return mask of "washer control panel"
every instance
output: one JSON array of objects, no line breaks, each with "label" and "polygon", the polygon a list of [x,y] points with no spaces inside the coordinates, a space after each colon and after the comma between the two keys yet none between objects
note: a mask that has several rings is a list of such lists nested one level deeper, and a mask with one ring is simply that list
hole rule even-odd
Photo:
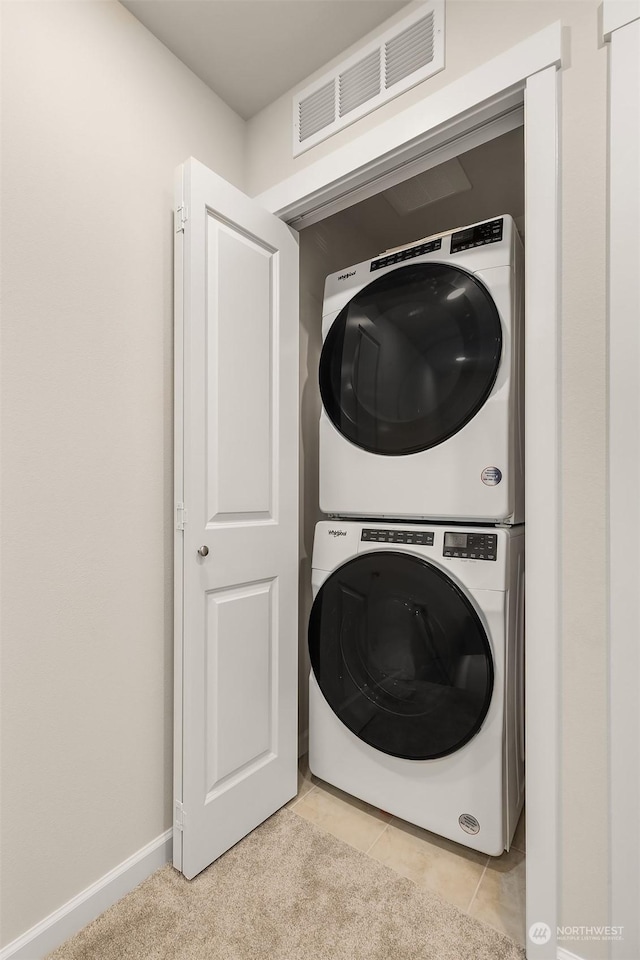
[{"label": "washer control panel", "polygon": [[458,231],[452,234],[451,239],[450,251],[452,254],[478,246],[501,241],[503,237],[503,219],[500,218]]},{"label": "washer control panel", "polygon": [[372,261],[370,267],[370,272],[384,267],[402,262],[441,249],[442,243],[442,238],[437,239],[392,253]]},{"label": "washer control panel", "polygon": [[452,531],[444,533],[444,542],[443,555],[447,557],[495,561],[497,557],[497,535],[488,533],[465,533]]},{"label": "washer control panel", "polygon": [[362,528],[361,541],[427,545],[434,545],[434,533],[425,531],[389,529]]}]

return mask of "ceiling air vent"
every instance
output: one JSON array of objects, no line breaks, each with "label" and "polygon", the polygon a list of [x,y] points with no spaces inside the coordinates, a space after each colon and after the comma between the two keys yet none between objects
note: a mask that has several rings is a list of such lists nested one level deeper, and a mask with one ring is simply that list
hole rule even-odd
[{"label": "ceiling air vent", "polygon": [[401,216],[407,215],[432,203],[470,189],[473,187],[457,157],[429,169],[386,190],[382,195]]},{"label": "ceiling air vent", "polygon": [[444,0],[428,0],[385,31],[363,45],[355,54],[294,96],[294,120],[293,155],[297,155],[444,68]]}]

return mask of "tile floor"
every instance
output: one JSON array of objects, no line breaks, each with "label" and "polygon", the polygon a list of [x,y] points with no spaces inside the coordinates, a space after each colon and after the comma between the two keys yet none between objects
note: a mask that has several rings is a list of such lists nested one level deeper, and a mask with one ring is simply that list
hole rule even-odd
[{"label": "tile floor", "polygon": [[373,858],[378,860],[424,889],[437,893],[466,912],[525,945],[525,834],[524,813],[519,823],[510,852],[498,858],[481,854],[396,818],[342,792],[310,774],[306,756],[300,759],[298,795],[287,805],[292,811]]}]

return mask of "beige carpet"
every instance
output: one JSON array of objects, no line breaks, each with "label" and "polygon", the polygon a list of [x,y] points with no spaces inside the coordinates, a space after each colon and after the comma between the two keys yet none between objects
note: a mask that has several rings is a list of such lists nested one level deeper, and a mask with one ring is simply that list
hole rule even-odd
[{"label": "beige carpet", "polygon": [[414,884],[287,810],[281,810],[191,882],[186,880],[169,865],[161,869],[68,942],[49,955],[50,960],[310,960],[524,960],[524,951],[510,940],[440,899],[418,889]]}]

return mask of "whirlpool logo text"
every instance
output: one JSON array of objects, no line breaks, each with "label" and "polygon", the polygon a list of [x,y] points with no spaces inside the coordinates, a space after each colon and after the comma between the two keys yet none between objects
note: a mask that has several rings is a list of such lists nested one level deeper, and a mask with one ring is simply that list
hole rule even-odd
[{"label": "whirlpool logo text", "polygon": [[334,529],[329,529],[328,532],[330,536],[337,537],[346,536],[347,532],[346,530]]}]

